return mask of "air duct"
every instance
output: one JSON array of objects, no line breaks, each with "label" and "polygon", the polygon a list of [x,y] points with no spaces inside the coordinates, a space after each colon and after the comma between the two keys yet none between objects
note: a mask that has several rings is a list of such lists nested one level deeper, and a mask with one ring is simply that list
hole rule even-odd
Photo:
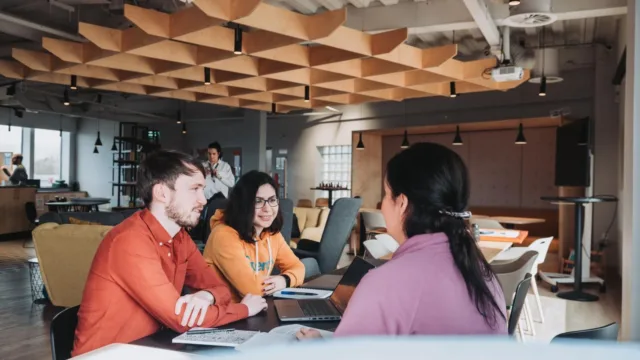
[{"label": "air duct", "polygon": [[551,0],[532,0],[527,1],[522,1],[520,5],[514,6],[509,8],[510,16],[503,21],[505,26],[521,28],[534,27],[539,27],[549,25],[557,20],[557,16],[551,12]]},{"label": "air duct", "polygon": [[540,48],[535,50],[535,66],[532,68],[531,77],[529,81],[531,83],[539,84],[543,75],[546,77],[546,81],[548,84],[561,82],[564,79],[560,76],[559,61],[559,48]]}]

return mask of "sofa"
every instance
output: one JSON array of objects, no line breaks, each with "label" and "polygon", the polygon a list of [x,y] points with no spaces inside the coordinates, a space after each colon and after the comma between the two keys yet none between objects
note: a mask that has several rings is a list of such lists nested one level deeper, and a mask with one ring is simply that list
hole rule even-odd
[{"label": "sofa", "polygon": [[34,229],[32,235],[43,281],[52,305],[64,307],[72,307],[80,304],[84,287],[93,259],[99,245],[112,226],[102,225],[87,225],[63,224],[52,222],[47,222],[41,224]]},{"label": "sofa", "polygon": [[294,207],[293,211],[296,216],[300,233],[300,239],[307,239],[319,242],[322,236],[330,211],[328,208],[316,208]]},{"label": "sofa", "polygon": [[129,216],[135,213],[138,209],[133,209],[120,212],[64,212],[60,213],[50,212],[41,215],[38,220],[39,225],[31,232],[40,268],[41,275],[50,300],[54,305],[64,307],[72,307],[80,304],[87,276],[96,251],[106,233]]}]

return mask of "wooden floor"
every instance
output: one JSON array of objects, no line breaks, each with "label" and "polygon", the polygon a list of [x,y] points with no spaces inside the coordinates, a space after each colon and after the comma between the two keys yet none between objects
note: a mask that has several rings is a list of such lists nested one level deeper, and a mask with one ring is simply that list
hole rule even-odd
[{"label": "wooden floor", "polygon": [[[51,359],[49,332],[49,324],[54,315],[63,309],[50,305],[43,305],[33,304],[31,295],[29,271],[25,261],[35,256],[34,248],[23,248],[23,241],[1,241],[0,246],[0,360],[46,360]],[[556,333],[599,326],[614,321],[620,322],[620,281],[615,279],[608,281],[608,293],[601,294],[601,300],[594,303],[567,302],[566,319],[562,329],[551,329]],[[541,295],[556,298],[550,293],[548,285],[540,284]],[[340,260],[340,266],[345,266],[350,263],[352,256],[344,254]],[[29,241],[26,246],[33,246]],[[593,293],[598,293],[596,288]]]},{"label": "wooden floor", "polygon": [[[51,359],[49,332],[49,324],[54,315],[62,309],[51,305],[43,305],[33,304],[31,295],[29,273],[26,260],[35,256],[35,251],[31,248],[23,248],[23,241],[2,241],[0,245],[0,360],[30,360]],[[25,246],[32,246],[30,241]]]}]

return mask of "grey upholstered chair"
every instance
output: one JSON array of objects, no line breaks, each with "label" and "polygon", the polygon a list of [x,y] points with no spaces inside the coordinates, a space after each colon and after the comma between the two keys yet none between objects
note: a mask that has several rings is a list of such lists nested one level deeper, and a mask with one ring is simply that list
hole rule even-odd
[{"label": "grey upholstered chair", "polygon": [[[345,246],[355,224],[357,215],[362,203],[362,199],[356,198],[340,198],[335,203],[331,210],[319,244],[313,241],[305,241],[302,238],[298,244],[298,248],[294,249],[294,253],[303,260],[306,270],[305,278],[321,274],[326,274],[335,270],[337,266]],[[304,243],[312,243],[315,248],[305,247]]]},{"label": "grey upholstered chair", "polygon": [[281,229],[281,233],[288,245],[289,243],[290,245],[293,222],[293,201],[289,199],[280,199],[279,203],[279,207],[282,214],[283,224]]}]

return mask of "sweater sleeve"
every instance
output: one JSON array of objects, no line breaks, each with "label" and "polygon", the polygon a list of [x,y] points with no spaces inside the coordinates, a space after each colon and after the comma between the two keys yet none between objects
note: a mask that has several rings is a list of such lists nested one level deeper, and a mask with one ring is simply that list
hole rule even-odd
[{"label": "sweater sleeve", "polygon": [[223,166],[221,168],[219,174],[219,178],[222,184],[230,188],[234,186],[235,184],[235,178],[233,174],[232,170],[229,164],[225,162]]},{"label": "sweater sleeve", "polygon": [[304,264],[300,260],[293,252],[290,247],[286,242],[281,234],[277,234],[274,239],[276,243],[271,245],[277,248],[277,254],[275,260],[275,264],[280,270],[282,275],[288,275],[291,281],[289,285],[291,287],[296,287],[304,284],[305,270]]},{"label": "sweater sleeve", "polygon": [[211,234],[205,247],[204,254],[205,259],[208,263],[217,268],[239,294],[243,298],[248,293],[262,296],[262,277],[254,273],[246,256],[242,242],[234,232],[225,226],[218,226]]}]

